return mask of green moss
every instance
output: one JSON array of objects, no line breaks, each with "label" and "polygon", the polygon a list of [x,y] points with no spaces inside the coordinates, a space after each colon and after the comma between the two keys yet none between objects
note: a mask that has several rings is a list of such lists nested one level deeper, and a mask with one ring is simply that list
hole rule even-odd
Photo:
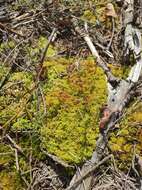
[{"label": "green moss", "polygon": [[32,75],[29,73],[23,71],[21,72],[16,72],[11,75],[10,80],[13,82],[20,82],[22,83],[27,87],[25,88],[29,88],[31,85],[33,81],[32,82],[33,78]]},{"label": "green moss", "polygon": [[[76,60],[73,58],[68,59],[62,58],[57,59],[52,57],[56,51],[52,46],[50,46],[44,64],[44,69],[48,70],[47,75],[48,80],[40,82],[42,89],[44,100],[40,97],[40,109],[37,111],[37,90],[33,91],[29,102],[25,105],[27,98],[24,94],[34,86],[33,74],[23,71],[19,71],[12,73],[11,77],[4,87],[4,91],[0,98],[0,124],[3,125],[8,121],[24,107],[22,113],[9,123],[12,131],[23,131],[27,133],[18,139],[18,143],[23,149],[27,156],[31,150],[33,157],[40,160],[45,158],[44,154],[40,151],[40,146],[50,153],[55,155],[67,162],[75,164],[79,164],[90,158],[95,147],[99,131],[98,127],[100,107],[107,102],[107,93],[106,80],[103,71],[97,67],[94,60],[90,56],[88,59],[80,61],[79,66],[75,64]],[[125,164],[126,160],[131,161],[131,157],[133,154],[133,147],[136,142],[136,152],[141,155],[142,150],[141,147],[142,132],[135,127],[131,126],[141,122],[141,107],[140,105],[128,110],[129,114],[120,123],[118,132],[114,131],[111,135],[109,142],[110,149],[116,156],[118,163],[122,163],[121,167],[126,168],[129,164]],[[29,47],[29,53],[33,61],[39,61],[39,56],[46,45],[48,39],[41,37],[35,41],[35,47]],[[15,164],[14,157],[10,155],[1,157],[0,162],[2,164],[11,163],[11,176],[15,170]],[[129,68],[110,66],[110,67],[115,75],[121,77],[125,75],[126,78]],[[20,157],[19,162],[21,169],[24,171],[30,169],[24,158]],[[2,66],[0,68],[0,78],[6,73],[7,68]],[[45,104],[47,109],[47,114],[44,113],[44,108]],[[6,175],[2,174],[0,179],[3,179]]]},{"label": "green moss", "polygon": [[2,63],[0,63],[0,81],[4,75],[5,77],[6,72],[7,73],[8,70],[9,69],[3,66],[2,67]]},{"label": "green moss", "polygon": [[[32,87],[33,83],[32,81],[33,79],[32,75],[26,72],[15,72],[17,73],[12,73],[10,78],[8,82],[5,84],[4,89],[2,96],[0,96],[0,121],[1,125],[3,125],[15,115],[17,114],[18,115],[20,111],[21,109],[22,111],[22,104],[24,107],[24,102],[26,101],[26,97],[23,97],[24,94]],[[23,113],[19,114],[22,115],[22,114]],[[5,71],[5,66],[4,69]]]},{"label": "green moss", "polygon": [[1,143],[0,148],[0,165],[1,169],[0,174],[0,189],[7,190],[22,190],[22,187],[23,185],[20,179],[18,174],[17,173],[14,168],[15,161],[15,157],[14,152],[8,145],[5,145]]},{"label": "green moss", "polygon": [[52,63],[46,62],[49,67],[48,74],[49,79],[48,84],[48,91],[46,95],[46,101],[48,108],[48,119],[47,123],[41,130],[41,134],[42,146],[52,153],[58,156],[64,160],[68,162],[79,163],[91,156],[93,148],[95,147],[95,141],[97,137],[98,133],[98,113],[101,106],[106,100],[106,85],[105,78],[101,69],[97,68],[96,67],[93,60],[86,61],[82,61],[80,67],[81,67],[78,72],[75,68],[74,72],[68,73],[66,77],[62,78],[58,77],[60,73],[66,73],[68,67],[73,64],[66,61],[66,64],[60,61]]},{"label": "green moss", "polygon": [[13,49],[15,46],[15,42],[12,40],[9,41],[4,43],[1,43],[0,46],[0,52],[2,52],[8,48]]},{"label": "green moss", "polygon": [[[102,105],[106,103],[107,91],[105,77],[102,70],[96,66],[92,57],[80,62],[79,71],[77,68],[74,63],[76,63],[74,59],[67,60],[63,58],[59,59],[45,60],[44,67],[48,69],[48,82],[42,84],[43,91],[47,108],[47,118],[45,119],[43,113],[44,109],[41,101],[40,112],[36,113],[37,96],[34,92],[33,97],[23,113],[19,117],[12,121],[12,130],[35,130],[40,134],[39,139],[43,147],[49,152],[56,155],[62,159],[70,163],[80,163],[91,156],[92,152],[95,147],[96,139],[98,136],[99,110]],[[7,86],[12,84],[14,82],[22,82],[22,88],[20,85],[11,87],[7,92],[10,93],[14,92],[15,98],[11,99],[11,95],[1,96],[0,99],[1,104],[0,108],[1,110],[0,115],[1,123],[4,124],[16,113],[17,108],[19,108],[19,101],[18,97],[21,97],[33,84],[33,77],[28,72],[17,72],[12,74],[10,80],[7,84]],[[110,139],[110,147],[113,152],[121,154],[122,158],[124,159],[126,155],[132,150],[132,143],[127,143],[128,139],[130,142],[137,139],[131,136],[136,133],[137,130],[133,129],[133,130],[128,127],[131,122],[141,121],[141,114],[135,111],[133,115],[129,115],[126,119],[123,120],[123,124],[121,124],[121,129],[117,138],[115,132]],[[113,67],[112,70],[118,76],[120,76],[124,73],[122,68]],[[36,150],[39,149],[35,144],[35,156],[43,157],[43,154],[36,154]],[[28,147],[30,145],[21,140],[24,147]],[[44,39],[41,39],[41,44],[45,45]],[[73,71],[69,69],[73,67]],[[24,98],[21,102],[25,102]]]},{"label": "green moss", "polygon": [[114,153],[115,153],[116,157],[119,162],[117,163],[121,163],[120,166],[121,169],[129,169],[129,168],[131,164],[131,160],[134,153],[134,151],[141,156],[142,156],[142,132],[140,127],[139,129],[139,123],[141,123],[141,119],[142,103],[140,102],[134,103],[135,106],[133,106],[133,104],[128,108],[125,115],[119,125],[119,130],[116,130],[118,131],[112,133],[111,136],[109,143],[111,151]]},{"label": "green moss", "polygon": [[31,127],[31,122],[28,120],[23,118],[19,118],[16,120],[18,121],[13,124],[13,129],[19,130],[26,129],[31,129],[32,125]]},{"label": "green moss", "polygon": [[14,158],[13,156],[13,152],[11,151],[10,147],[9,147],[6,145],[1,144],[0,149],[0,155],[1,153],[0,160],[0,166],[1,164],[4,168],[5,167],[9,165],[9,163],[13,162]]},{"label": "green moss", "polygon": [[15,174],[15,172],[8,172],[4,171],[6,172],[1,172],[0,175],[0,188],[4,190],[22,190],[26,189],[24,188],[24,184],[22,184],[22,183],[19,179],[18,175]]},{"label": "green moss", "polygon": [[126,78],[127,78],[130,71],[130,67],[126,66],[120,66],[112,65],[108,64],[108,66],[111,70],[113,74],[117,77],[125,79]]},{"label": "green moss", "polygon": [[83,19],[87,19],[89,22],[94,23],[96,22],[96,17],[93,12],[89,10],[85,10],[83,16],[82,17]]},{"label": "green moss", "polygon": [[[40,63],[39,62],[41,59],[41,57],[48,42],[48,39],[46,37],[40,36],[42,37],[38,37],[40,38],[35,40],[33,45],[29,47],[29,46],[25,49],[27,49],[27,52],[29,56],[30,57],[32,62],[36,63]],[[49,57],[51,57],[55,55],[56,51],[56,49],[50,44],[46,53],[46,58]]]},{"label": "green moss", "polygon": [[[35,91],[30,102],[26,107],[23,113],[14,120],[12,122],[12,130],[33,130],[40,134],[39,138],[43,147],[49,152],[56,155],[62,159],[70,163],[80,163],[90,157],[95,146],[96,140],[98,136],[99,110],[106,101],[107,95],[106,81],[102,70],[95,65],[94,61],[91,57],[86,60],[81,61],[78,69],[73,58],[68,60],[63,58],[50,60],[50,58],[44,62],[44,68],[48,70],[48,82],[41,83],[47,108],[47,116],[45,120],[44,112],[42,100],[41,104],[39,113],[36,109],[37,101],[37,95]],[[17,108],[19,108],[19,98],[33,85],[31,73],[23,72],[17,72],[12,74],[10,81],[7,85],[14,82],[22,82],[22,86],[11,87],[10,91],[14,92],[15,97],[12,101],[10,100],[11,96],[4,97],[2,96],[0,100],[1,104],[1,121],[3,124],[13,116],[16,112]],[[46,43],[46,39],[42,38],[39,41],[40,45],[44,47]],[[21,140],[24,143],[20,144],[26,148],[30,145]],[[20,101],[22,105],[25,100],[24,99]],[[35,150],[38,149],[35,142]],[[42,153],[39,157],[42,158]]]}]

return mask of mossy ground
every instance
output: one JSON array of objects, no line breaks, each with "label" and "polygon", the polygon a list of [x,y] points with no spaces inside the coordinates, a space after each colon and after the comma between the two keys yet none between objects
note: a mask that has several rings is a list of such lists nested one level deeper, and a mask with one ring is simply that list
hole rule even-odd
[{"label": "mossy ground", "polygon": [[[34,86],[33,77],[30,73],[15,71],[11,76],[1,93],[0,102],[0,124],[6,128],[11,127],[11,131],[18,134],[19,137],[15,139],[17,143],[21,146],[27,156],[29,153],[29,149],[32,149],[32,155],[38,159],[44,159],[44,155],[40,151],[40,146],[49,152],[57,156],[67,162],[73,164],[79,164],[91,156],[98,133],[99,108],[106,102],[106,85],[105,78],[102,71],[96,67],[94,60],[90,59],[86,60],[82,60],[79,64],[79,69],[75,64],[76,60],[72,59],[69,60],[62,58],[44,62],[44,69],[48,70],[47,75],[47,79],[40,84],[43,90],[45,102],[43,103],[42,98],[40,101],[40,109],[37,111],[37,90],[32,91],[32,96],[28,91]],[[1,173],[2,186],[5,190],[8,186],[7,178],[12,175],[11,183],[15,184],[15,179],[18,175],[14,176],[16,172],[14,151],[10,155],[1,157],[1,165],[10,165],[9,170],[3,169]],[[29,170],[29,164],[21,157],[19,157],[19,164],[23,171]],[[3,77],[6,73],[7,68],[4,67],[0,69]],[[1,147],[1,152],[8,152],[12,150],[7,150],[6,145],[3,145],[4,148]],[[68,68],[72,66],[72,64],[75,70],[68,72]],[[46,104],[47,110],[46,115],[44,112],[44,104]],[[63,72],[67,74],[63,78],[62,76]],[[20,137],[23,132],[24,137]],[[16,189],[14,185],[12,189]]]},{"label": "mossy ground", "polygon": [[[44,155],[40,151],[40,147],[57,156],[61,159],[71,164],[80,164],[90,157],[95,146],[95,143],[98,136],[98,128],[100,107],[106,103],[107,95],[107,90],[105,78],[102,70],[98,68],[92,58],[80,61],[79,65],[76,65],[76,60],[63,58],[48,60],[44,63],[44,69],[48,70],[46,80],[41,82],[45,101],[40,100],[40,108],[37,112],[37,91],[33,91],[29,101],[25,104],[30,94],[24,95],[27,91],[33,87],[33,77],[30,73],[20,72],[14,72],[5,86],[4,94],[1,94],[0,101],[0,123],[6,127],[7,127],[6,123],[15,115],[14,119],[10,121],[11,129],[14,132],[19,131],[19,133],[25,132],[25,137],[19,137],[16,141],[23,149],[26,155],[28,154],[30,147],[35,158],[44,159]],[[127,169],[131,163],[131,159],[133,155],[134,149],[140,155],[142,155],[141,142],[142,135],[141,130],[138,126],[141,121],[141,112],[142,106],[140,102],[136,105],[129,108],[124,118],[111,135],[109,143],[109,147],[114,154],[119,163],[121,163],[121,167]],[[1,156],[0,161],[2,165],[6,165],[6,169],[2,170],[1,174],[2,186],[6,190],[8,182],[3,179],[12,175],[14,177],[10,178],[14,184],[17,179],[18,173],[15,177],[16,170],[14,153],[6,156]],[[29,166],[24,159],[20,157],[20,167],[24,170],[28,170]],[[124,72],[121,69],[116,68],[116,76],[120,75]],[[2,149],[1,145],[1,152],[8,152],[6,144]],[[46,115],[44,112],[44,104],[46,104],[47,110]],[[3,73],[4,75],[7,68],[1,67]],[[20,85],[11,85],[20,82],[22,82]],[[7,172],[7,165],[10,165],[10,169]],[[68,71],[70,67],[75,69]],[[29,133],[26,134],[26,131],[32,131]],[[126,166],[126,159],[128,164]]]},{"label": "mossy ground", "polygon": [[[7,83],[0,92],[0,125],[6,128],[11,128],[12,134],[18,134],[13,136],[18,145],[22,147],[26,155],[32,154],[35,159],[44,160],[45,156],[41,151],[41,147],[48,152],[57,156],[61,159],[71,164],[80,164],[91,157],[99,132],[98,125],[99,121],[100,109],[107,99],[107,89],[105,77],[102,70],[96,66],[95,61],[91,58],[79,61],[74,58],[55,58],[56,49],[50,46],[47,53],[47,57],[44,63],[44,80],[40,82],[43,97],[36,98],[38,93],[36,89],[31,90],[35,84],[35,71],[32,72],[16,70],[12,73]],[[142,157],[142,131],[139,125],[142,121],[142,105],[139,101],[135,106],[130,107],[126,110],[126,114],[119,125],[115,126],[115,131],[110,135],[109,146],[115,157],[120,168],[128,170],[131,164],[131,159],[135,151]],[[19,175],[16,170],[15,163],[15,156],[14,151],[7,145],[1,142],[0,153],[9,153],[0,157],[0,189],[9,190],[24,189],[24,185]],[[106,0],[94,1],[97,5],[97,9],[96,13],[91,10],[85,10],[81,18],[95,24],[104,23],[108,24],[103,14],[105,10]],[[33,63],[38,63],[41,51],[46,45],[47,39],[42,36],[38,39],[36,39],[32,47],[25,47],[25,50]],[[116,76],[123,77],[127,75],[129,67],[118,67],[109,65]],[[29,171],[30,164],[21,156],[19,156],[19,164],[22,171]],[[0,52],[2,53],[8,48],[13,49],[16,43],[12,41],[0,45]],[[0,81],[7,72],[9,67],[1,64],[0,69]],[[21,0],[21,6],[25,4],[26,0]],[[27,174],[26,179],[30,178]]]},{"label": "mossy ground", "polygon": [[[46,89],[47,91],[45,96],[47,105],[48,115],[47,124],[41,128],[42,142],[43,146],[48,150],[63,159],[71,163],[79,163],[85,160],[86,158],[91,156],[92,151],[94,147],[98,132],[99,107],[106,102],[106,84],[104,76],[102,71],[98,68],[96,66],[93,60],[89,59],[88,60],[80,62],[78,71],[74,60],[71,61],[63,60],[56,62],[56,59],[52,64],[46,61],[45,65],[49,67],[50,66],[48,73],[48,81],[46,85]],[[66,72],[68,67],[74,65],[74,70],[67,74],[67,76],[60,78],[60,73]]]}]

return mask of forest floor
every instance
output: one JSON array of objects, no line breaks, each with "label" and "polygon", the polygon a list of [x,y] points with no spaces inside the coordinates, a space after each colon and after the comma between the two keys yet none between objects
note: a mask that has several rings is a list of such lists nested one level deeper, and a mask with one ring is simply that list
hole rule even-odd
[{"label": "forest floor", "polygon": [[[108,119],[103,126],[105,116],[104,112],[108,102],[109,92],[107,76],[110,70],[113,76],[119,80],[115,82],[119,84],[122,79],[128,81],[131,69],[137,61],[131,51],[126,57],[124,44],[125,34],[125,27],[123,22],[125,9],[122,1],[115,1],[111,2],[106,0],[95,1],[80,0],[82,1],[47,1],[13,0],[8,2],[0,1],[0,141],[0,189],[5,190],[66,190],[78,190],[77,185],[83,183],[83,190],[88,190],[86,179],[87,176],[93,176],[90,189],[94,190],[121,189],[127,190],[134,189],[140,189],[142,184],[142,100],[141,76],[130,92],[130,98],[120,115],[116,118],[117,122],[111,127],[110,132],[107,139],[106,146],[101,152],[101,158],[98,162],[91,166],[91,171],[84,174],[81,168],[84,164],[89,162],[98,145],[99,134],[104,137],[105,126],[108,125]],[[99,58],[94,57],[84,40],[84,29],[95,45],[97,54],[98,53],[104,64],[100,66],[98,62]],[[135,28],[139,26],[138,19],[138,6],[134,6],[134,12]],[[70,180],[78,172],[81,177],[74,181]],[[82,28],[81,33],[77,33],[78,27]],[[76,28],[75,21],[79,22]],[[139,5],[137,0],[134,5]]]}]

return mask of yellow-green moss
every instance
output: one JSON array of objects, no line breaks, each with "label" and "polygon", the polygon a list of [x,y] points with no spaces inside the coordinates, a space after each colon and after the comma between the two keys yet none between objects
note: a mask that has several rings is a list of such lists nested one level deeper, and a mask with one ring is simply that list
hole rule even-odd
[{"label": "yellow-green moss", "polygon": [[0,189],[5,190],[24,190],[25,188],[23,184],[19,179],[18,174],[16,176],[16,172],[8,172],[4,171],[6,172],[1,172],[0,175]]},{"label": "yellow-green moss", "polygon": [[15,46],[15,42],[11,40],[10,41],[2,43],[0,43],[0,52],[2,52],[8,48],[9,48],[13,49]]},{"label": "yellow-green moss", "polygon": [[[43,148],[49,152],[70,163],[80,163],[91,157],[98,135],[99,111],[103,104],[105,104],[107,100],[107,90],[105,77],[103,71],[96,66],[95,62],[91,57],[85,60],[80,61],[79,65],[76,65],[76,60],[73,58],[68,59],[62,58],[57,59],[52,57],[55,52],[54,48],[50,46],[43,68],[47,70],[47,78],[48,80],[40,82],[45,100],[40,99],[40,110],[37,112],[37,90],[33,91],[30,100],[25,107],[26,96],[21,99],[22,96],[30,89],[34,86],[33,76],[27,72],[14,72],[4,87],[5,89],[5,94],[0,97],[0,124],[3,125],[17,113],[20,107],[25,106],[23,112],[10,123],[12,131],[32,130],[36,138],[32,136],[32,145],[33,155],[37,158],[42,159],[43,155],[40,150],[40,143]],[[128,159],[130,162],[133,152],[133,145],[136,141],[136,151],[141,154],[141,145],[142,133],[139,128],[137,133],[137,127],[132,127],[132,125],[136,125],[137,122],[141,123],[141,109],[140,106],[133,109],[128,109],[129,112],[118,127],[121,128],[116,132],[112,133],[109,142],[110,149],[115,154],[117,159],[125,163]],[[127,76],[129,68],[110,66],[114,74],[120,77]],[[41,48],[30,48],[30,53],[39,53],[42,48],[43,50],[48,40],[42,37],[36,41],[36,45],[38,44]],[[20,139],[19,142],[20,146],[26,150],[31,146],[29,136]],[[24,160],[20,158],[19,163],[24,171],[28,168]],[[2,73],[1,77],[5,74],[8,68],[1,66]],[[47,107],[47,115],[44,114],[44,103]],[[18,83],[23,82],[19,85],[11,85],[14,83]],[[6,160],[5,156],[2,160]],[[124,164],[120,165],[124,168]],[[29,153],[25,151],[27,155]]]},{"label": "yellow-green moss", "polygon": [[121,163],[120,167],[124,169],[128,169],[130,167],[131,163],[132,156],[134,155],[134,151],[141,156],[142,156],[142,131],[139,125],[142,121],[141,118],[142,108],[142,104],[141,102],[137,102],[137,103],[133,105],[133,104],[127,109],[126,114],[120,123],[118,127],[117,125],[118,129],[117,132],[112,133],[111,136],[109,143],[110,148],[113,153],[115,153],[117,160],[119,160],[118,164],[119,163]]},{"label": "yellow-green moss", "polygon": [[[41,132],[41,138],[43,147],[47,149],[51,153],[55,154],[64,160],[68,162],[76,163],[80,163],[88,157],[90,157],[95,146],[95,141],[98,134],[98,129],[99,109],[106,100],[106,85],[105,78],[101,69],[97,68],[93,60],[89,58],[89,60],[80,62],[80,69],[75,68],[74,71],[67,72],[67,68],[72,66],[75,62],[63,61],[65,62],[56,61],[52,64],[48,62],[46,63],[49,67],[48,72],[48,91],[46,94],[46,101],[48,108],[48,119],[47,124],[42,127]],[[60,73],[66,73],[65,77],[60,77]]]},{"label": "yellow-green moss", "polygon": [[82,18],[87,20],[92,23],[95,23],[96,21],[96,17],[93,12],[89,10],[85,10],[84,12],[84,16],[83,14]]},{"label": "yellow-green moss", "polygon": [[14,153],[8,145],[5,145],[1,143],[0,148],[0,165],[1,169],[0,174],[0,189],[5,190],[21,190],[25,188],[22,188],[23,185],[16,171],[14,166],[15,164],[15,157]]},{"label": "yellow-green moss", "polygon": [[[46,120],[43,115],[43,102],[41,101],[40,113],[36,111],[37,100],[36,91],[34,92],[31,100],[25,108],[22,114],[12,121],[12,130],[27,130],[32,129],[39,132],[42,146],[49,152],[56,155],[67,162],[74,163],[79,163],[90,157],[95,146],[96,140],[98,136],[99,110],[102,105],[106,103],[107,95],[106,81],[102,70],[97,67],[93,59],[89,58],[80,62],[79,66],[75,65],[75,61],[73,58],[69,59],[62,58],[58,59],[53,59],[49,58],[44,63],[44,68],[48,70],[47,77],[48,81],[41,83],[47,108],[47,115]],[[8,95],[5,97],[1,96],[0,100],[1,104],[1,112],[0,116],[2,125],[14,115],[19,107],[19,103],[22,105],[23,100],[19,102],[19,99],[25,92],[33,86],[32,78],[31,74],[24,72],[17,72],[12,74],[10,80],[7,84],[7,86],[17,82],[22,81],[21,85],[14,86],[7,90]],[[126,140],[121,136],[118,141],[114,133],[113,139],[110,140],[110,147],[115,153],[120,152],[118,153],[128,152],[132,148],[127,145]],[[115,67],[111,68],[118,77],[124,74],[123,69]],[[129,131],[124,127],[119,133],[129,137]],[[15,98],[11,101],[10,93],[14,92]],[[40,39],[40,43],[45,44],[44,39]],[[21,146],[28,146],[24,141]],[[122,121],[127,125],[128,121]]]}]

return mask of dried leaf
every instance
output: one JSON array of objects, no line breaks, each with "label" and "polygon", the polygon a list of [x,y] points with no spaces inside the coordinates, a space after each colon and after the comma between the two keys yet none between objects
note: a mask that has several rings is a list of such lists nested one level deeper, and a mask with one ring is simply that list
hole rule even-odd
[{"label": "dried leaf", "polygon": [[108,3],[106,7],[106,15],[110,17],[116,18],[117,16],[116,12],[112,3]]}]

